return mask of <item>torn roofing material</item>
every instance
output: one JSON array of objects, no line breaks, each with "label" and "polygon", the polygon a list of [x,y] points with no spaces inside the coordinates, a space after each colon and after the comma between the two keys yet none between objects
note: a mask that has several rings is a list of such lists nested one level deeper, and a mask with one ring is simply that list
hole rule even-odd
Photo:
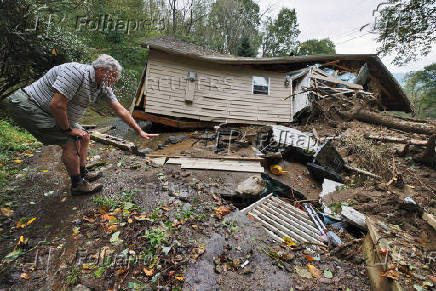
[{"label": "torn roofing material", "polygon": [[412,111],[410,102],[400,85],[382,62],[376,54],[344,54],[322,55],[296,56],[262,58],[244,57],[240,57],[228,54],[219,53],[210,49],[206,48],[180,40],[164,36],[150,39],[142,43],[142,47],[163,51],[170,54],[181,55],[190,58],[219,64],[238,65],[249,65],[262,68],[261,69],[287,72],[300,69],[319,63],[327,63],[336,62],[337,65],[348,67],[359,68],[367,63],[371,79],[380,87],[383,96],[382,100],[385,107],[389,110],[395,110],[408,112]]}]

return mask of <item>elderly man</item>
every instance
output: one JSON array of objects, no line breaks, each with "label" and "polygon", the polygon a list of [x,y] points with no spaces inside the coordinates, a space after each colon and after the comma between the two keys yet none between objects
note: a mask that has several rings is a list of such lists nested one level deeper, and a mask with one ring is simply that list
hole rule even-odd
[{"label": "elderly man", "polygon": [[83,115],[88,105],[99,99],[105,100],[119,117],[138,133],[142,137],[147,139],[158,134],[148,134],[140,128],[130,114],[118,101],[111,89],[111,85],[117,81],[122,69],[118,61],[108,55],[102,54],[90,65],[75,63],[67,63],[52,68],[42,77],[31,85],[18,90],[8,97],[10,116],[21,126],[25,128],[40,141],[46,145],[60,145],[62,149],[62,160],[71,178],[71,195],[93,193],[102,189],[102,184],[90,183],[100,177],[101,173],[88,172],[86,168],[86,162],[90,138],[89,134],[77,124]]}]

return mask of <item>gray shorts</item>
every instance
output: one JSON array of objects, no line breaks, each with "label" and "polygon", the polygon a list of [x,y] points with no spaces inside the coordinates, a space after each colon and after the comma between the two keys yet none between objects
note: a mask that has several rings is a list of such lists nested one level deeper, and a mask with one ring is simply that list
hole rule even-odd
[{"label": "gray shorts", "polygon": [[[45,145],[61,145],[76,141],[76,137],[71,136],[63,132],[57,125],[55,120],[51,114],[41,109],[26,93],[23,89],[19,89],[7,98],[7,108],[9,117],[15,121],[20,126],[27,130],[37,139]],[[72,124],[70,127],[84,129],[77,124]]]}]

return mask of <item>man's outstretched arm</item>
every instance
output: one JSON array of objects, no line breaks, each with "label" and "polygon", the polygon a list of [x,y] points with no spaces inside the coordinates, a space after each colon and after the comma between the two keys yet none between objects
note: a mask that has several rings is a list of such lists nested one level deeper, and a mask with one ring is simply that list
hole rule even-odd
[{"label": "man's outstretched arm", "polygon": [[142,137],[148,139],[151,137],[157,136],[160,134],[149,134],[143,131],[138,125],[134,119],[130,114],[119,102],[115,101],[110,103],[111,107],[118,116],[132,128]]}]

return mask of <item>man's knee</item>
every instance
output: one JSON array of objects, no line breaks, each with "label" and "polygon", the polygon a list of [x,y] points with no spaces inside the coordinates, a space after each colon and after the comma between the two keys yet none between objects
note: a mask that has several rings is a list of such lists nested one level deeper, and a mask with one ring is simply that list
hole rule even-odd
[{"label": "man's knee", "polygon": [[86,132],[85,135],[81,136],[80,141],[82,145],[87,144],[91,143],[90,142],[90,134]]}]

